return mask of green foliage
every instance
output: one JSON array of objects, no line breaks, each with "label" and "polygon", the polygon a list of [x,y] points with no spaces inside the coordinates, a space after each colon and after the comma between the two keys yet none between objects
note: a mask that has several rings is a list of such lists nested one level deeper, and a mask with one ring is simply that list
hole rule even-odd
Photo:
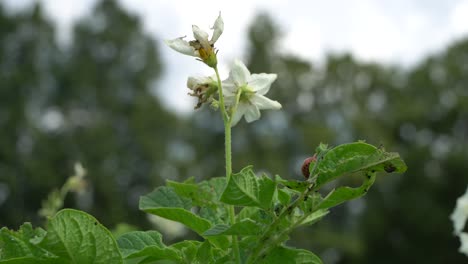
[{"label": "green foliage", "polygon": [[22,226],[19,231],[11,231],[5,228],[1,228],[1,248],[0,263],[45,263],[43,264],[55,263],[123,263],[122,257],[116,242],[109,231],[103,226],[93,217],[83,212],[69,209],[65,209],[61,211],[49,221],[46,231],[39,228],[34,230],[31,225],[27,223]]},{"label": "green foliage", "polygon": [[[204,238],[204,242],[187,240],[167,246],[162,241],[162,235],[156,231],[134,231],[123,234],[116,241],[108,230],[93,217],[83,212],[69,209],[62,210],[49,220],[46,230],[32,228],[31,224],[24,224],[17,232],[2,228],[0,232],[1,251],[0,263],[72,263],[152,263],[162,261],[166,263],[227,263],[234,260],[231,255],[233,239],[240,240],[243,263],[322,263],[318,257],[309,251],[287,247],[284,244],[293,230],[300,226],[313,224],[328,214],[328,209],[341,203],[361,196],[366,193],[374,181],[376,173],[388,171],[387,167],[393,167],[392,171],[404,172],[407,168],[397,154],[389,153],[362,142],[358,142],[338,146],[330,150],[321,148],[316,165],[311,171],[313,177],[304,182],[305,188],[291,188],[288,180],[281,179],[278,175],[274,181],[265,175],[256,176],[251,165],[232,175],[228,182],[219,177],[197,183],[192,179],[179,183],[171,181],[140,198],[140,210],[183,224]],[[330,181],[338,177],[362,171],[367,177],[360,188],[341,187],[331,191],[324,199],[317,191],[325,181]],[[232,224],[226,221],[219,221],[226,216],[225,209],[229,204],[244,208],[236,216],[240,220]]]},{"label": "green foliage", "polygon": [[83,212],[69,209],[65,209],[60,212],[48,222],[46,235],[42,241],[37,245],[47,250],[56,256],[64,263],[122,263],[122,258],[117,246],[116,242],[109,231],[103,226],[93,217]]},{"label": "green foliage", "polygon": [[154,214],[167,219],[179,222],[185,225],[200,234],[206,231],[211,226],[209,221],[198,216],[190,211],[192,207],[192,202],[190,199],[183,197],[179,197],[173,188],[168,187],[160,187],[151,193],[142,197],[140,201],[140,209],[148,213]]},{"label": "green foliage", "polygon": [[251,167],[246,167],[240,173],[231,175],[231,176],[221,197],[221,201],[228,204],[239,206],[257,206],[264,209],[268,209],[271,205],[272,200],[275,189],[275,184],[271,179],[264,175],[260,177],[256,176]]},{"label": "green foliage", "polygon": [[246,236],[253,235],[258,235],[261,229],[261,225],[250,219],[243,219],[240,221],[230,226],[225,224],[216,225],[202,234],[205,236],[232,235],[241,235]]},{"label": "green foliage", "polygon": [[[257,176],[250,165],[237,173],[232,174],[228,182],[223,184],[219,177],[196,184],[192,178],[182,183],[168,181],[168,187],[160,187],[140,200],[140,208],[145,211],[184,224],[205,238],[229,236],[235,235],[241,242],[241,251],[245,257],[246,263],[255,263],[264,257],[266,263],[321,263],[320,259],[308,251],[286,248],[282,245],[292,230],[299,226],[313,224],[328,214],[328,209],[341,203],[364,195],[373,183],[377,172],[396,172],[401,173],[406,170],[406,166],[396,153],[389,153],[362,142],[358,142],[338,146],[330,150],[324,149],[317,163],[317,169],[310,181],[304,181],[300,185],[295,181],[286,180],[277,175],[275,181],[264,175]],[[199,210],[199,214],[194,213],[195,203],[200,207],[224,207],[226,203],[243,208],[236,217],[240,220],[232,225],[227,223],[217,224],[210,219],[220,219],[220,217],[204,218]],[[324,199],[316,192],[324,183],[351,173],[361,173],[366,176],[363,185],[357,188],[352,188],[344,186],[331,191]],[[197,192],[207,185],[213,186],[211,190],[214,195],[208,196],[206,200],[201,200],[202,194]],[[203,244],[199,245],[199,254],[207,255],[209,240],[205,240]],[[228,243],[218,248],[226,253],[231,247]],[[195,253],[187,253],[185,258],[194,261]],[[189,248],[198,246],[189,243]],[[252,244],[252,237],[258,243]],[[213,210],[214,214],[221,211]],[[196,249],[186,249],[190,252]],[[218,192],[223,189],[221,196]],[[179,216],[183,213],[184,217]]]},{"label": "green foliage", "polygon": [[135,260],[131,263],[146,263],[159,260],[167,260],[180,261],[182,257],[179,251],[165,246],[162,241],[162,237],[160,233],[156,231],[149,231],[145,232],[141,231],[135,231],[123,235],[118,238],[117,242],[124,258],[127,260]]},{"label": "green foliage", "polygon": [[30,264],[35,259],[39,259],[45,255],[46,255],[46,251],[35,244],[37,243],[32,243],[32,241],[42,240],[47,232],[40,228],[34,229],[30,223],[24,223],[17,232],[9,230],[5,227],[0,230],[0,244],[2,249],[0,252],[0,260],[8,260],[13,263],[15,261],[18,263],[31,261]]}]

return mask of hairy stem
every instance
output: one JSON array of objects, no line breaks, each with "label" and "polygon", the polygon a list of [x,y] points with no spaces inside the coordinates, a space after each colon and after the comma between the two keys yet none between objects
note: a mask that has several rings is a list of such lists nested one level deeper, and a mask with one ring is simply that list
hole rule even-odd
[{"label": "hairy stem", "polygon": [[[228,182],[232,174],[232,168],[231,133],[231,125],[232,115],[231,117],[228,115],[224,100],[223,92],[222,88],[222,84],[219,73],[217,67],[214,68],[216,74],[218,85],[219,101],[221,114],[224,122],[225,138],[225,157],[226,177],[226,181]],[[238,242],[238,237],[233,234],[232,239],[233,255],[236,263],[240,264],[240,254]],[[228,205],[228,212],[231,225],[235,224],[235,210],[233,205]]]}]

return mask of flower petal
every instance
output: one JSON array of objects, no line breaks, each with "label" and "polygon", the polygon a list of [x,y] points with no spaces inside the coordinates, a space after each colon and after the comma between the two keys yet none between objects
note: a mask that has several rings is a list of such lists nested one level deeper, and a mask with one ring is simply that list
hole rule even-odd
[{"label": "flower petal", "polygon": [[262,95],[266,94],[269,90],[271,86],[272,83],[276,80],[277,76],[276,74],[272,74],[262,73],[260,74],[252,74],[249,80],[248,81],[248,86],[259,94]]},{"label": "flower petal", "polygon": [[223,92],[225,106],[228,108],[229,108],[235,105],[236,101],[236,98],[235,94],[229,93],[227,93]]},{"label": "flower petal", "polygon": [[200,43],[203,48],[207,50],[211,47],[209,42],[208,39],[208,33],[207,33],[199,28],[198,26],[194,25],[193,24],[192,29],[194,36],[194,38]]},{"label": "flower petal", "polygon": [[230,79],[229,78],[223,81],[222,82],[223,91],[227,90],[228,91],[231,93],[236,93],[236,92],[238,88],[236,84]]},{"label": "flower petal", "polygon": [[240,103],[237,108],[237,110],[232,118],[231,123],[231,127],[234,127],[240,120],[245,113],[247,109],[247,105],[244,103]]},{"label": "flower petal", "polygon": [[229,75],[229,79],[237,86],[242,86],[246,84],[248,79],[250,78],[250,73],[246,66],[239,60],[236,59],[233,64],[232,68]]},{"label": "flower petal", "polygon": [[460,234],[462,231],[466,223],[468,216],[468,189],[467,189],[464,195],[463,195],[457,199],[456,206],[455,210],[453,212],[450,217],[453,222],[455,231],[455,234]]},{"label": "flower petal", "polygon": [[234,105],[236,101],[236,95],[237,87],[232,83],[227,83],[223,82],[223,94],[224,100],[226,107],[230,107]]},{"label": "flower petal", "polygon": [[213,44],[216,42],[223,32],[224,28],[224,24],[223,20],[221,16],[221,12],[220,12],[218,17],[215,22],[212,28],[214,30],[213,33],[210,43]]},{"label": "flower petal", "polygon": [[462,232],[459,237],[460,239],[460,243],[459,252],[465,254],[467,257],[468,255],[468,233],[466,233]]},{"label": "flower petal", "polygon": [[247,107],[245,114],[245,120],[250,123],[251,122],[258,120],[260,117],[261,116],[260,111],[257,106],[252,104]]},{"label": "flower petal", "polygon": [[187,80],[187,87],[193,90],[194,89],[201,85],[205,85],[210,83],[212,82],[212,78],[211,77],[199,76],[194,76],[196,77],[189,76]]},{"label": "flower petal", "polygon": [[186,55],[197,57],[199,57],[198,52],[186,41],[182,39],[185,37],[182,37],[171,40],[165,40],[165,42],[168,46],[176,51]]},{"label": "flower petal", "polygon": [[250,99],[250,101],[259,108],[257,109],[263,110],[270,109],[277,110],[282,108],[281,104],[278,102],[270,99],[262,95],[256,94]]}]

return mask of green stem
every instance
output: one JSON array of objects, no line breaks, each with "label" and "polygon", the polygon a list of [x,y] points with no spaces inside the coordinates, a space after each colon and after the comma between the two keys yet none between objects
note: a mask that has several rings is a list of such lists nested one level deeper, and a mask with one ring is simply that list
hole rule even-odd
[{"label": "green stem", "polygon": [[286,216],[293,213],[294,208],[298,206],[304,199],[308,194],[314,190],[315,185],[313,182],[309,187],[309,188],[304,191],[293,203],[289,204],[286,208],[282,210],[280,214],[273,222],[268,228],[266,232],[259,238],[259,242],[256,247],[252,251],[252,252],[247,260],[247,263],[256,263],[256,260],[264,253],[275,245],[280,240],[283,233],[274,235],[278,231],[276,231],[278,226]]},{"label": "green stem", "polygon": [[[232,167],[231,134],[231,122],[233,116],[229,117],[225,106],[221,79],[217,67],[214,67],[217,79],[218,85],[219,101],[221,114],[224,122],[225,136],[225,155],[226,177],[226,181],[229,182],[232,172]],[[232,237],[232,243],[234,258],[236,263],[240,264],[240,254],[238,242],[238,237],[234,235]],[[233,205],[228,205],[228,212],[231,225],[235,224],[235,209]]]},{"label": "green stem", "polygon": [[[286,235],[294,229],[292,228],[287,228],[285,232],[280,232],[278,235],[277,228],[280,224],[284,218],[293,213],[294,208],[295,208],[312,192],[316,190],[319,186],[316,185],[315,180],[318,175],[315,174],[322,157],[327,151],[322,151],[324,152],[318,153],[317,161],[314,166],[311,172],[311,176],[308,181],[310,183],[307,189],[303,191],[299,197],[281,211],[279,215],[267,229],[263,235],[259,238],[259,242],[252,252],[249,256],[246,263],[256,263],[257,259],[262,255],[267,253],[275,246],[281,241],[283,236]],[[296,226],[297,222],[292,225],[292,226]],[[303,221],[301,218],[299,223]]]},{"label": "green stem", "polygon": [[217,67],[215,67],[214,70],[216,74],[218,86],[219,99],[219,103],[222,116],[225,126],[226,128],[226,124],[230,123],[229,117],[226,109],[224,99],[222,87],[222,83],[220,77]]}]

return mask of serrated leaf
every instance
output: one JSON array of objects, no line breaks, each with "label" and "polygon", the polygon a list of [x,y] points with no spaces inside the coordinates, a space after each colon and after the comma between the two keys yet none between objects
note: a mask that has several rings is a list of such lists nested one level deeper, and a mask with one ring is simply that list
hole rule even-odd
[{"label": "serrated leaf", "polygon": [[359,171],[364,171],[371,170],[376,172],[381,171],[402,173],[402,172],[406,171],[406,166],[397,153],[389,153],[363,142],[357,142],[353,143],[345,144],[336,147],[327,152],[320,161],[317,168],[318,176],[316,182],[316,186],[318,187],[347,173],[353,173]]},{"label": "serrated leaf", "polygon": [[162,238],[160,233],[156,231],[135,231],[123,235],[118,238],[117,242],[122,253],[125,259],[143,258],[144,263],[152,261],[161,260],[173,260],[178,261],[182,259],[181,253],[174,249],[165,246],[162,242]]},{"label": "serrated leaf", "polygon": [[322,262],[318,256],[307,250],[290,248],[290,247],[279,246],[270,251],[270,253],[259,263],[272,264],[322,264]]},{"label": "serrated leaf", "polygon": [[251,219],[244,219],[238,222],[231,226],[225,224],[217,225],[206,231],[203,235],[206,236],[233,235],[241,235],[245,236],[258,235],[261,230],[261,226],[255,222]]},{"label": "serrated leaf", "polygon": [[266,209],[270,207],[271,203],[276,187],[276,183],[266,176],[257,177],[253,171],[251,166],[245,168],[239,173],[231,175],[228,183],[221,197],[221,201],[231,205],[246,206],[254,206]]},{"label": "serrated leaf", "polygon": [[122,257],[116,242],[109,231],[103,226],[93,217],[85,212],[69,209],[64,209],[57,213],[48,223],[47,235],[38,245],[60,257],[62,262],[60,263],[74,263],[78,264],[83,263],[123,263]]},{"label": "serrated leaf", "polygon": [[172,187],[167,187],[163,186],[140,198],[139,208],[145,212],[157,215],[161,217],[181,223],[199,234],[201,234],[211,227],[211,223],[207,220],[198,216],[191,212],[191,200],[187,198],[179,196]]}]

